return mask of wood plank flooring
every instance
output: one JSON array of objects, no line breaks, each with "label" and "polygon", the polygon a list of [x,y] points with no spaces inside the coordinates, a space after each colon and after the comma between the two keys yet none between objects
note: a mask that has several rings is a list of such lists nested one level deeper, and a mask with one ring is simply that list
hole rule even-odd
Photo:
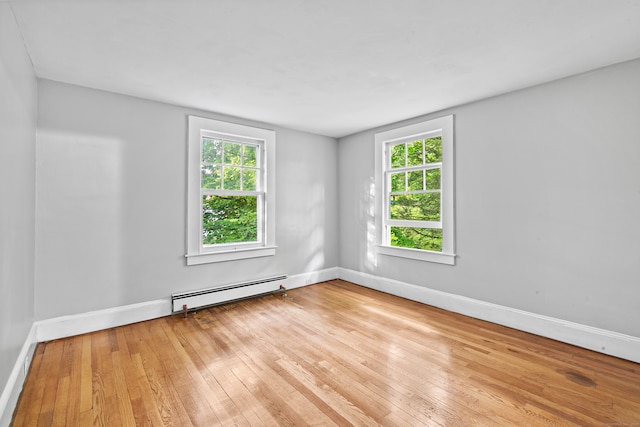
[{"label": "wood plank flooring", "polygon": [[150,425],[199,426],[231,425],[246,426],[378,426],[556,426],[640,426],[640,365],[438,309],[337,280],[288,291],[288,297],[269,296],[199,311],[186,319],[178,315],[39,344],[14,416],[13,426],[84,426],[93,425],[116,426]]}]

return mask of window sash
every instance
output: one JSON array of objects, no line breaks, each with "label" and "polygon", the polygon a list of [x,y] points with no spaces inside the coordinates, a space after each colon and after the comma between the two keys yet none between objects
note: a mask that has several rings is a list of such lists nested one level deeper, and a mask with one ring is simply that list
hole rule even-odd
[{"label": "window sash", "polygon": [[[264,141],[257,140],[235,136],[231,137],[209,131],[201,131],[200,142],[200,165],[220,166],[220,189],[202,188],[202,175],[200,175],[200,197],[199,201],[200,221],[200,239],[199,244],[201,252],[211,252],[238,247],[259,247],[264,245],[265,227],[264,201],[265,197],[265,192],[261,190],[264,179],[262,173],[264,169],[262,165]],[[257,197],[256,216],[257,237],[256,241],[204,244],[204,236],[203,197],[208,195],[215,196],[242,196]],[[235,168],[240,169],[240,188],[244,188],[244,175],[241,170],[247,169],[256,170],[256,190],[237,190],[225,189],[225,168]],[[203,147],[205,139],[219,140],[221,143],[220,162],[203,162],[204,151]],[[240,165],[225,163],[225,143],[237,144],[241,145]],[[244,148],[247,146],[255,147],[256,153],[255,166],[244,166]]]},{"label": "window sash", "polygon": [[[376,133],[375,137],[376,151],[376,165],[375,192],[377,200],[375,206],[376,247],[378,254],[455,265],[454,182],[454,161],[453,116],[450,115]],[[391,205],[392,197],[426,194],[440,194],[440,208],[438,221],[427,220],[423,217],[437,211],[424,212],[416,211],[416,216],[422,219],[391,219]],[[442,249],[437,251],[391,246],[391,228],[437,229],[442,230]],[[426,140],[441,137],[442,147],[442,157],[436,162],[429,162],[432,158],[426,154],[434,152],[426,148]],[[430,163],[417,164],[420,156],[411,149],[412,143],[415,151],[419,149],[418,144],[413,144],[422,140],[422,161]],[[394,148],[392,160],[392,147],[405,143],[405,149]],[[394,210],[394,217],[405,216],[399,211]],[[421,183],[416,171],[423,171]],[[426,172],[434,169],[440,169],[438,174]],[[403,177],[394,176],[392,181],[392,174],[405,173]],[[414,213],[407,211],[406,216],[411,217]],[[439,179],[439,188],[435,188]],[[400,156],[404,155],[404,162]]]},{"label": "window sash", "polygon": [[[391,219],[391,205],[389,201],[390,197],[396,195],[408,195],[438,193],[442,195],[442,182],[440,189],[433,189],[429,190],[425,189],[426,183],[423,182],[423,190],[408,190],[408,182],[409,176],[408,172],[417,171],[424,171],[438,169],[442,170],[443,166],[443,162],[424,163],[425,164],[392,168],[391,147],[400,144],[422,140],[424,145],[424,140],[430,138],[442,136],[441,132],[438,130],[419,135],[392,141],[385,141],[384,160],[383,159],[384,168],[384,187],[383,191],[384,197],[384,211],[383,224],[385,236],[383,242],[389,245],[390,233],[391,227],[424,228],[432,229],[430,228],[442,229],[442,221],[407,220]],[[392,191],[391,175],[399,173],[405,173],[405,191]],[[440,196],[440,216],[442,219],[443,198]],[[424,149],[423,151],[423,162],[424,160]]]},{"label": "window sash", "polygon": [[265,193],[261,191],[252,191],[230,190],[219,190],[205,189],[201,189],[201,195],[205,195],[228,196],[263,196]]},{"label": "window sash", "polygon": [[385,222],[386,228],[390,227],[427,228],[435,228],[442,229],[442,221],[434,221],[412,220],[403,220],[389,219]]},{"label": "window sash", "polygon": [[[264,183],[265,179],[263,162],[264,156],[264,141],[260,140],[222,134],[209,131],[201,130],[200,141],[200,160],[201,170],[203,166],[211,166],[219,168],[220,180],[220,190],[235,191],[246,191],[244,190],[232,190],[225,188],[225,169],[239,169],[240,173],[240,188],[244,189],[244,170],[254,170],[256,174],[255,191],[262,191],[264,187]],[[204,152],[204,139],[215,140],[221,141],[220,162],[207,162],[203,160]],[[225,163],[225,147],[226,143],[239,144],[241,146],[240,165]],[[244,147],[255,147],[255,165],[244,165],[245,160]],[[200,188],[203,190],[218,190],[206,188],[202,186],[202,174],[200,177]]]},{"label": "window sash", "polygon": [[428,163],[421,165],[409,166],[398,168],[390,168],[390,167],[385,170],[385,173],[391,175],[389,174],[404,172],[423,170],[430,170],[435,169],[442,168],[442,162],[435,162],[433,163]]},{"label": "window sash", "polygon": [[[276,246],[275,233],[276,224],[275,215],[276,190],[275,185],[275,155],[276,133],[271,130],[195,116],[188,116],[188,169],[187,192],[187,224],[186,255],[187,265],[193,265],[269,256],[275,255]],[[256,215],[260,229],[259,242],[220,243],[211,245],[203,245],[203,196],[245,196],[256,197],[258,208]],[[242,144],[255,147],[255,165],[253,150],[240,152],[247,156],[237,165],[225,165],[241,168],[239,180],[249,179],[250,185],[242,187],[238,185],[233,187],[239,189],[222,189],[218,181],[217,171],[213,171],[213,179],[207,180],[206,186],[212,188],[203,188],[203,167],[220,166],[220,174],[225,160],[215,146],[207,146],[207,162],[203,162],[203,137]],[[236,163],[236,160],[227,158],[227,162]],[[255,187],[253,184],[255,170]],[[253,232],[258,231],[252,227]],[[252,238],[251,234],[245,235]]]}]

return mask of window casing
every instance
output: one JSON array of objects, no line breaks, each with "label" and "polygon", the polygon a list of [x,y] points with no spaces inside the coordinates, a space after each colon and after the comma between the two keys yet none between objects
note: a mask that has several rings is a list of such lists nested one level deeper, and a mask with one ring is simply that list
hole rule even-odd
[{"label": "window casing", "polygon": [[275,255],[275,132],[268,130],[193,116],[189,116],[188,158],[187,245],[187,265]]},{"label": "window casing", "polygon": [[435,119],[375,134],[376,150],[376,240],[378,253],[452,265],[455,264],[454,239],[454,195],[453,130],[453,115]]}]

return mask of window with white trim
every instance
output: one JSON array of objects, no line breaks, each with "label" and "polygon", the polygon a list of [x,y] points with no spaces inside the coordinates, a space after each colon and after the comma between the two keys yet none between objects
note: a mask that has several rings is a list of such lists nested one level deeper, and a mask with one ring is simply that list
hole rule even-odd
[{"label": "window with white trim", "polygon": [[454,203],[453,116],[448,116],[376,134],[376,186],[377,190],[376,217],[378,253],[441,263],[453,265],[455,261],[454,244]]},{"label": "window with white trim", "polygon": [[189,265],[275,255],[275,158],[275,131],[192,116],[189,116],[188,156],[187,261]]}]

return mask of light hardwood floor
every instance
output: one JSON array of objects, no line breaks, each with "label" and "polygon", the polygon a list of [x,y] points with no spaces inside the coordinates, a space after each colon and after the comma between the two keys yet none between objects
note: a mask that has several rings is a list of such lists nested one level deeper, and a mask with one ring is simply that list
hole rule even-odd
[{"label": "light hardwood floor", "polygon": [[178,315],[39,344],[14,417],[14,425],[120,426],[139,425],[212,426],[216,425],[295,426],[315,425],[406,426],[480,426],[594,425],[640,426],[640,365],[416,303],[337,280],[288,291],[288,297],[270,296],[207,309],[184,318]]}]

